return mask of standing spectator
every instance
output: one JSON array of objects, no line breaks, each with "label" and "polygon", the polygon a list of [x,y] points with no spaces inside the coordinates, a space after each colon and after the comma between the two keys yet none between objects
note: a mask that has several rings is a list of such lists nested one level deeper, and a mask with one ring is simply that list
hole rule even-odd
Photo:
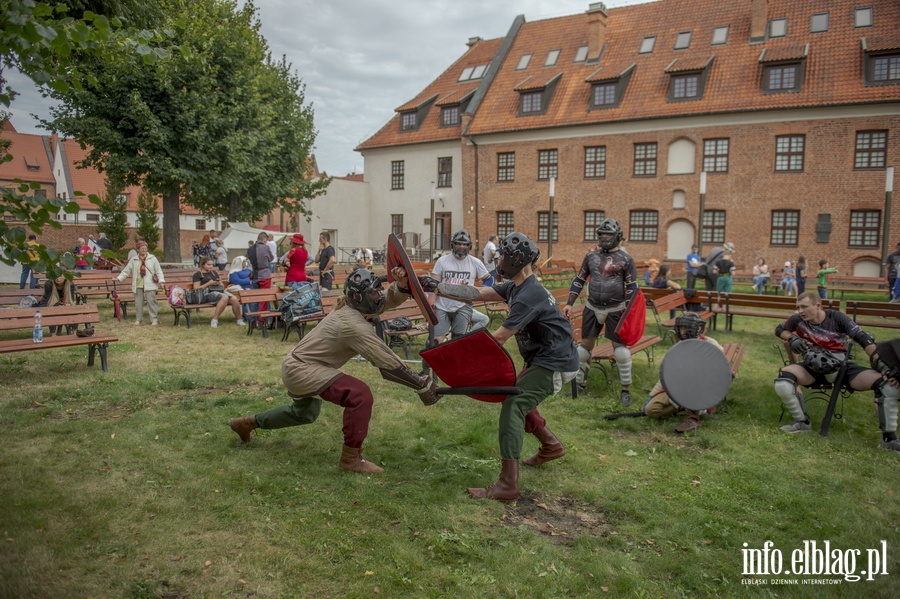
[{"label": "standing spectator", "polygon": [[756,291],[758,294],[762,294],[765,286],[769,283],[770,277],[769,267],[766,263],[765,258],[761,257],[757,259],[757,263],[753,268],[753,282],[752,289]]},{"label": "standing spectator", "polygon": [[732,259],[733,255],[730,251],[726,251],[719,260],[715,263],[715,267],[717,274],[716,291],[720,293],[731,293],[733,290],[733,280],[732,276],[735,269],[735,265]]},{"label": "standing spectator", "polygon": [[885,263],[885,273],[887,281],[887,287],[890,295],[898,276],[898,267],[900,267],[900,241],[896,245],[896,250],[890,254],[888,256]]},{"label": "standing spectator", "polygon": [[269,265],[270,271],[274,274],[276,270],[276,266],[277,248],[276,244],[274,240],[274,235],[270,233],[267,235],[267,239],[266,243],[271,252],[273,257]]},{"label": "standing spectator", "polygon": [[330,234],[327,232],[321,232],[319,238],[319,249],[316,255],[316,259],[319,268],[320,286],[322,290],[331,290],[334,276],[334,265],[336,260],[335,251],[330,242]]},{"label": "standing spectator", "polygon": [[215,242],[216,246],[214,251],[215,261],[219,271],[225,271],[228,265],[228,254],[223,242],[220,239]]},{"label": "standing spectator", "polygon": [[698,270],[703,261],[701,256],[699,254],[699,247],[696,245],[691,245],[691,252],[686,256],[687,288],[690,289],[695,289]]},{"label": "standing spectator", "polygon": [[796,270],[790,261],[786,261],[783,268],[781,286],[786,296],[794,296],[798,294],[796,276]]},{"label": "standing spectator", "polygon": [[495,281],[498,281],[498,275],[496,271],[499,258],[497,247],[498,236],[495,234],[490,235],[487,243],[483,251],[483,262],[489,274],[493,277]]},{"label": "standing spectator", "polygon": [[[433,276],[443,283],[474,286],[477,279],[485,279],[490,276],[482,261],[468,254],[473,244],[471,238],[466,230],[460,230],[451,237],[451,254],[444,255],[436,261],[432,272]],[[443,342],[447,334],[452,331],[454,338],[461,336],[467,332],[472,321],[474,309],[472,305],[437,295],[434,304],[439,323],[434,328],[434,338],[437,343]]]},{"label": "standing spectator", "polygon": [[144,241],[139,241],[136,246],[138,254],[129,261],[117,277],[118,281],[123,282],[128,276],[133,274],[132,283],[132,290],[135,295],[135,325],[140,325],[143,318],[145,299],[148,307],[152,326],[158,326],[158,308],[156,293],[159,286],[165,283],[163,271],[158,260],[154,255],[149,253],[148,244]]},{"label": "standing spectator", "polygon": [[837,269],[828,267],[829,263],[827,259],[819,260],[819,265],[820,269],[817,273],[817,289],[820,299],[826,299],[827,297],[828,275],[836,273]]},{"label": "standing spectator", "polygon": [[285,279],[285,284],[290,285],[293,283],[303,283],[307,281],[306,266],[308,259],[308,253],[304,236],[300,233],[296,233],[290,238],[291,247],[285,258],[284,263],[287,267],[287,271]]},{"label": "standing spectator", "polygon": [[807,280],[806,271],[806,257],[801,255],[798,259],[796,264],[795,273],[797,284],[797,289],[798,295],[804,293]]},{"label": "standing spectator", "polygon": [[202,238],[197,248],[196,255],[197,263],[198,268],[199,266],[199,259],[212,256],[210,245],[211,239],[209,235],[205,234]]},{"label": "standing spectator", "polygon": [[736,251],[734,244],[730,242],[725,242],[722,247],[717,247],[711,250],[707,256],[704,262],[707,268],[707,273],[705,279],[705,287],[707,291],[713,291],[717,289],[717,285],[718,271],[715,264],[722,258],[726,251],[732,254]]},{"label": "standing spectator", "polygon": [[254,283],[254,288],[260,288],[264,289],[271,288],[272,273],[270,266],[274,260],[274,256],[267,243],[268,238],[268,234],[264,232],[259,232],[256,244],[255,244],[248,249],[247,256],[250,262],[252,270],[251,279]]},{"label": "standing spectator", "polygon": [[87,270],[91,268],[87,258],[94,256],[90,247],[85,242],[84,238],[78,238],[76,247],[74,249],[74,253],[76,257],[75,269],[80,270]]},{"label": "standing spectator", "polygon": [[582,340],[577,349],[580,364],[576,382],[584,389],[590,367],[591,352],[602,329],[614,347],[615,361],[621,386],[620,403],[626,407],[631,404],[630,387],[632,380],[632,363],[631,352],[615,332],[619,321],[625,316],[625,309],[631,297],[638,289],[635,261],[619,247],[624,238],[622,228],[615,219],[606,218],[596,230],[600,249],[588,253],[571,284],[567,303],[562,309],[565,316],[569,318],[573,305],[588,281],[587,302],[583,317]]},{"label": "standing spectator", "polygon": [[[34,289],[38,287],[37,280],[34,275],[34,271],[30,265],[31,264],[21,263],[22,269],[20,280],[20,289],[24,289],[27,282],[29,285],[29,289]],[[36,240],[36,235],[29,234],[25,243],[26,249],[26,258],[29,263],[33,263],[38,261],[39,257],[35,250],[39,245]]]},{"label": "standing spectator", "polygon": [[100,232],[99,237],[95,242],[102,252],[102,250],[113,250],[112,244],[110,240],[109,240],[104,232]]}]

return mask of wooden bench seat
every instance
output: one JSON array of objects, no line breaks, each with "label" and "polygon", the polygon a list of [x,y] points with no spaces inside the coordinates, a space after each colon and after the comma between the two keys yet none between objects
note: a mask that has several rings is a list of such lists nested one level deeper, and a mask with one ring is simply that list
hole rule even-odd
[{"label": "wooden bench seat", "polygon": [[45,336],[42,343],[34,343],[32,335],[35,313],[40,309],[43,327],[56,326],[69,328],[84,325],[91,327],[100,321],[97,305],[78,305],[38,308],[15,308],[0,310],[0,331],[28,331],[28,337],[0,340],[0,353],[8,353],[88,345],[88,366],[94,366],[95,354],[99,352],[102,371],[108,371],[107,350],[109,343],[118,341],[118,337],[97,335],[96,331],[91,337],[79,337],[73,334],[53,336]]},{"label": "wooden bench seat", "polygon": [[859,326],[868,327],[900,328],[900,304],[894,304],[887,302],[868,301],[856,300],[848,300],[846,304],[847,307],[846,312]]}]

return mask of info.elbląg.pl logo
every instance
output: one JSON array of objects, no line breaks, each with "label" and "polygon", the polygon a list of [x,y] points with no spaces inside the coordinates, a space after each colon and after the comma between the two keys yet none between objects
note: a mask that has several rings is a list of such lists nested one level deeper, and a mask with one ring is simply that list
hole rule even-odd
[{"label": "info.elbl\u0105g.pl logo", "polygon": [[[843,581],[854,582],[861,580],[864,575],[866,581],[872,581],[878,576],[888,575],[887,566],[887,540],[881,540],[880,547],[865,549],[845,549],[833,548],[830,541],[804,540],[802,546],[791,551],[789,562],[785,557],[782,551],[774,546],[774,542],[766,541],[761,548],[749,548],[748,543],[744,543],[741,551],[743,560],[742,576],[813,576],[822,577],[837,576],[842,577]],[[768,579],[744,578],[742,584],[840,584],[842,579]]]}]

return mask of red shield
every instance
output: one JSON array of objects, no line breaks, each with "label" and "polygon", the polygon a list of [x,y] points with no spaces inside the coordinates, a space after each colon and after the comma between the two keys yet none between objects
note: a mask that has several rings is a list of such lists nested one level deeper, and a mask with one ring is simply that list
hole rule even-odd
[{"label": "red shield", "polygon": [[[454,339],[446,343],[421,351],[420,355],[442,381],[451,387],[471,387],[475,386],[488,387],[514,386],[516,381],[515,367],[509,354],[484,328]],[[469,395],[474,399],[486,402],[503,402],[507,396],[503,395]]]},{"label": "red shield", "polygon": [[642,291],[639,287],[632,295],[625,308],[625,313],[618,322],[616,330],[616,334],[626,346],[631,346],[635,344],[640,340],[644,333],[646,321],[646,302]]},{"label": "red shield", "polygon": [[425,318],[432,326],[437,325],[438,319],[433,307],[429,304],[427,296],[416,275],[408,256],[396,235],[392,233],[388,238],[386,262],[388,281],[393,283],[392,269],[399,266],[406,271],[412,296]]}]

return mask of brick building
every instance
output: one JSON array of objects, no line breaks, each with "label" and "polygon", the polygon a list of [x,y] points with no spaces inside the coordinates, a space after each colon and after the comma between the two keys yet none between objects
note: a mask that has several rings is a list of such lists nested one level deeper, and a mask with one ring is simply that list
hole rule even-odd
[{"label": "brick building", "polygon": [[[884,239],[887,168],[900,158],[900,5],[895,1],[740,0],[729,4],[713,0],[663,0],[608,10],[600,3],[591,4],[585,13],[532,22],[516,16],[506,37],[495,40],[472,39],[466,52],[413,100],[397,108],[393,120],[358,148],[366,159],[366,178],[372,185],[373,205],[386,205],[391,219],[407,217],[430,234],[431,223],[426,207],[432,180],[446,182],[444,209],[453,229],[465,225],[482,246],[489,234],[519,230],[536,237],[544,253],[551,234],[553,255],[577,260],[595,244],[594,229],[602,217],[617,218],[625,230],[628,250],[639,260],[654,257],[680,264],[699,233],[701,171],[707,174],[702,236],[704,251],[727,240],[737,244],[736,262],[749,267],[760,255],[773,265],[805,255],[812,264],[825,257],[844,273],[878,274],[883,251],[900,241],[900,205],[890,210],[889,239]],[[549,178],[555,177],[554,227],[549,227]]]}]

